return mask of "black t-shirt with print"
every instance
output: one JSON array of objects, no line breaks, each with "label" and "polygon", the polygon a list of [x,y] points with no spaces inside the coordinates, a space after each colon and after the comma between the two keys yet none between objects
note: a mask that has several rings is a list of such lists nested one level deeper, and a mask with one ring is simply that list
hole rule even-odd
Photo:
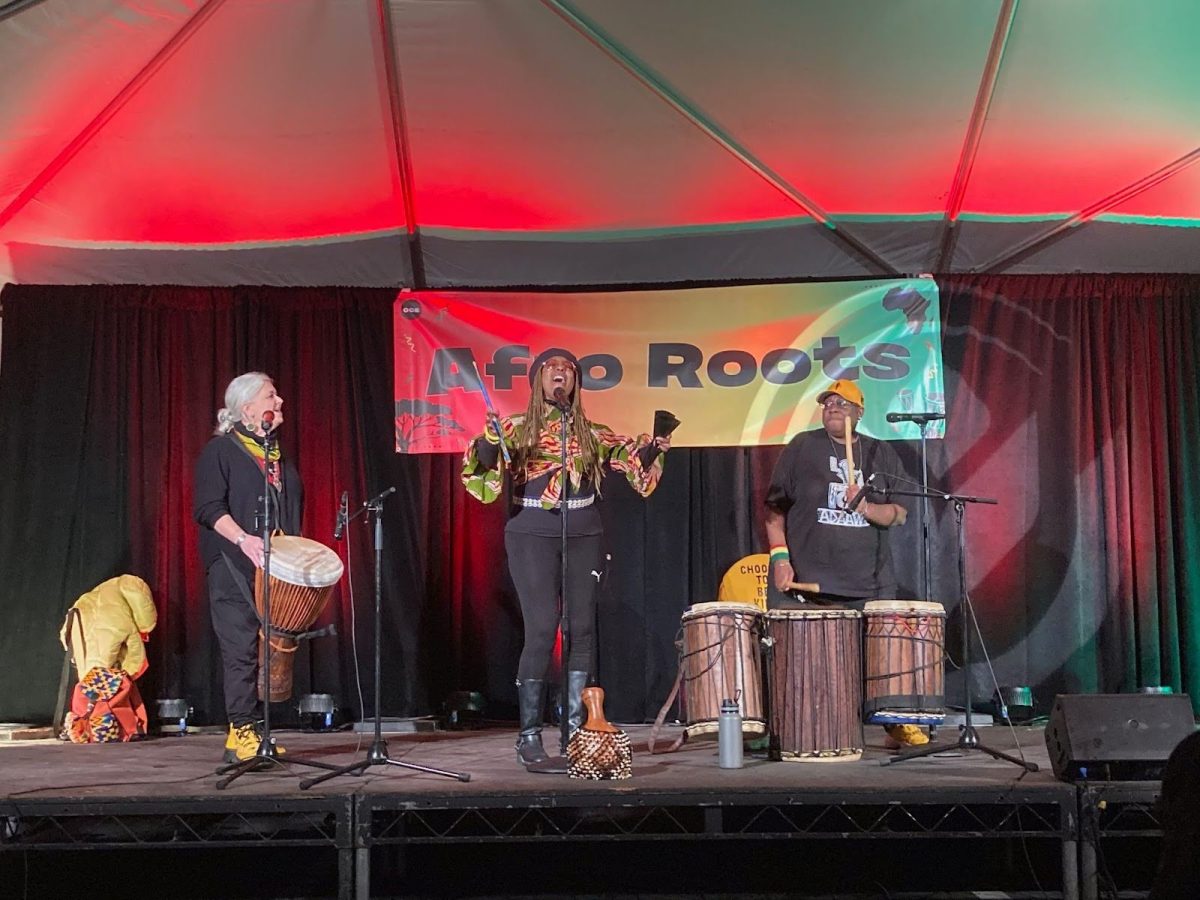
[{"label": "black t-shirt with print", "polygon": [[[831,438],[823,428],[801,433],[789,442],[776,464],[765,501],[785,514],[785,533],[796,582],[818,582],[822,593],[861,598],[895,599],[897,588],[890,552],[888,530],[869,523],[859,510],[845,511],[846,469],[844,444]],[[857,482],[861,485],[874,474],[873,488],[901,487],[890,477],[904,472],[894,449],[886,443],[860,434],[854,444]],[[877,500],[874,494],[865,500]]]}]

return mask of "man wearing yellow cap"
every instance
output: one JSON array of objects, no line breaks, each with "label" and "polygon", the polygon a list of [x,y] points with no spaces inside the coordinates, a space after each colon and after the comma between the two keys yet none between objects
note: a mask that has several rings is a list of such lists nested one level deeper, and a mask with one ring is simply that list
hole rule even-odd
[{"label": "man wearing yellow cap", "polygon": [[[903,470],[895,450],[887,443],[855,432],[865,406],[863,392],[853,380],[839,379],[818,395],[823,427],[798,434],[786,446],[775,467],[766,498],[766,529],[770,547],[771,580],[786,598],[775,602],[779,606],[796,606],[803,602],[861,609],[869,599],[895,599],[898,590],[889,543],[888,529],[906,523],[907,509],[898,502],[875,502]],[[888,734],[896,744],[925,744],[929,739],[915,724],[888,727]],[[793,583],[819,584],[819,591],[794,600],[787,593]],[[850,484],[845,435],[852,435],[854,482]],[[869,481],[873,490],[870,496],[859,496]]]}]

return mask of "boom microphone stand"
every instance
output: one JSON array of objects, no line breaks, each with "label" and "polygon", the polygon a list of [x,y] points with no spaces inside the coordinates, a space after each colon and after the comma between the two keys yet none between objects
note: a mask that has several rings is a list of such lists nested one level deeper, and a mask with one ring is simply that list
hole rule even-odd
[{"label": "boom microphone stand", "polygon": [[396,490],[394,486],[388,488],[373,498],[364,502],[360,509],[340,523],[336,531],[339,537],[346,524],[364,512],[374,516],[374,560],[375,568],[374,621],[375,634],[374,641],[374,739],[365,759],[342,767],[322,766],[332,770],[321,775],[300,782],[299,789],[306,790],[331,778],[346,774],[361,775],[369,766],[390,765],[455,779],[461,782],[468,782],[471,776],[466,773],[458,773],[391,758],[382,735],[381,702],[381,642],[382,620],[381,607],[383,525],[382,516],[384,500]]},{"label": "boom microphone stand", "polygon": [[[285,767],[276,749],[270,722],[272,636],[274,632],[271,616],[271,513],[272,503],[278,501],[270,482],[270,456],[273,440],[274,411],[266,411],[260,426],[264,434],[262,538],[263,544],[262,588],[263,606],[260,622],[263,645],[263,657],[260,669],[260,680],[262,687],[263,727],[259,746],[254,757],[222,766],[215,771],[219,775],[228,775],[216,783],[217,790],[222,790],[244,773],[274,766]],[[318,768],[331,769],[331,765],[313,761],[290,759],[287,763]],[[280,464],[280,483],[282,488],[282,464]]]},{"label": "boom microphone stand", "polygon": [[972,722],[972,702],[970,666],[971,626],[979,627],[966,585],[965,507],[967,503],[998,504],[996,499],[961,495],[895,490],[888,494],[941,499],[951,502],[954,508],[958,542],[958,571],[960,606],[963,611],[962,669],[964,676],[965,706],[965,721],[956,744],[948,746],[934,744],[881,760],[879,764],[884,766],[955,749],[981,751],[996,759],[1009,762],[1031,772],[1039,771],[1037,764],[999,751],[982,743]]}]

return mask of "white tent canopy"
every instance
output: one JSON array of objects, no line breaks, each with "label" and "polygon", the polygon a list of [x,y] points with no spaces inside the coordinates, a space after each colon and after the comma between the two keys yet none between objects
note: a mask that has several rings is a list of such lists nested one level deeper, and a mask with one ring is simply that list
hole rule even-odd
[{"label": "white tent canopy", "polygon": [[1200,63],[1194,49],[1200,6],[1189,0],[1024,0],[811,0],[20,0],[0,7],[0,280],[34,283],[312,284],[458,286],[606,284],[850,276],[925,272],[1200,272]]}]

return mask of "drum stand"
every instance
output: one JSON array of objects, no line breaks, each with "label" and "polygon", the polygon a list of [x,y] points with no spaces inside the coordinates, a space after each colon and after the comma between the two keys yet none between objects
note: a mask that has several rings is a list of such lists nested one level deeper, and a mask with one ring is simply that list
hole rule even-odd
[{"label": "drum stand", "polygon": [[[263,550],[262,587],[263,607],[260,619],[263,638],[263,655],[260,671],[262,690],[263,725],[261,738],[256,754],[251,758],[224,765],[216,770],[216,774],[227,776],[216,782],[216,788],[221,791],[246,772],[264,770],[273,766],[300,765],[331,770],[331,764],[289,758],[286,765],[277,753],[271,731],[270,717],[271,691],[272,622],[270,601],[272,488],[270,482],[270,453],[273,440],[272,431],[264,427],[264,467],[262,532]],[[280,464],[280,476],[282,485],[282,464]]]},{"label": "drum stand", "polygon": [[1012,763],[1029,772],[1039,771],[1037,764],[1005,753],[989,747],[982,743],[972,722],[972,699],[970,666],[971,626],[978,627],[974,611],[966,585],[965,508],[967,503],[997,504],[996,499],[927,492],[889,491],[890,494],[942,499],[952,502],[954,508],[958,542],[958,576],[961,608],[963,612],[963,632],[962,667],[964,678],[965,704],[965,721],[956,744],[947,746],[934,744],[881,760],[879,765],[884,766],[955,750],[975,750],[983,752],[996,759]]},{"label": "drum stand", "polygon": [[334,777],[346,774],[360,775],[370,766],[389,765],[468,782],[471,776],[466,773],[459,773],[395,759],[389,756],[388,747],[382,736],[381,701],[381,641],[382,621],[381,606],[383,527],[383,502],[396,488],[391,486],[377,496],[363,503],[362,507],[345,521],[347,522],[365,512],[374,516],[374,553],[375,575],[374,610],[374,739],[365,759],[340,767],[324,764],[320,767],[332,770],[313,778],[299,782],[300,789],[305,790]]}]

